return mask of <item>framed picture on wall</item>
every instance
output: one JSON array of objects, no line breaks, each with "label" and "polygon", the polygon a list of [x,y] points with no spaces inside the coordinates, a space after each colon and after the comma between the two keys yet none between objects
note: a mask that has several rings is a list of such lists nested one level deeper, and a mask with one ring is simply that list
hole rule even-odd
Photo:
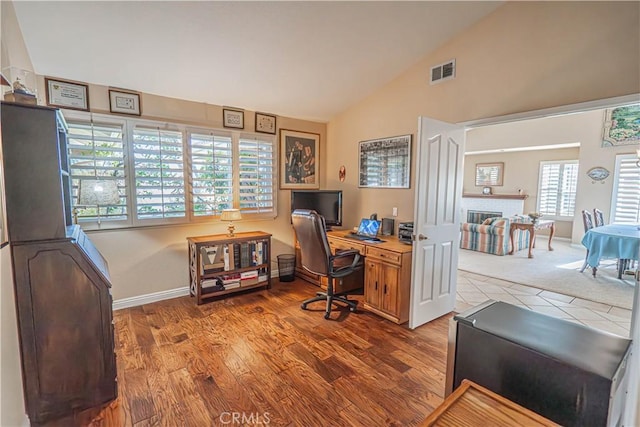
[{"label": "framed picture on wall", "polygon": [[140,94],[138,93],[115,90],[109,89],[110,111],[114,113],[126,114],[139,116],[141,115]]},{"label": "framed picture on wall", "polygon": [[276,116],[267,114],[260,113],[256,112],[255,115],[255,131],[261,133],[276,134]]},{"label": "framed picture on wall", "polygon": [[55,107],[79,110],[84,111],[89,111],[89,90],[88,85],[80,83],[66,81],[45,77],[46,95],[46,101],[47,105]]},{"label": "framed picture on wall", "polygon": [[227,128],[231,128],[244,129],[244,111],[228,109],[223,109],[223,126]]},{"label": "framed picture on wall", "polygon": [[285,129],[280,129],[280,189],[319,189],[319,171],[318,167],[320,136],[319,134],[298,131]]},{"label": "framed picture on wall", "polygon": [[380,188],[410,188],[410,180],[411,146],[412,134],[364,141],[359,142],[359,187]]},{"label": "framed picture on wall", "polygon": [[504,162],[497,162],[495,163],[480,163],[476,164],[475,185],[479,187],[492,186],[503,186]]}]

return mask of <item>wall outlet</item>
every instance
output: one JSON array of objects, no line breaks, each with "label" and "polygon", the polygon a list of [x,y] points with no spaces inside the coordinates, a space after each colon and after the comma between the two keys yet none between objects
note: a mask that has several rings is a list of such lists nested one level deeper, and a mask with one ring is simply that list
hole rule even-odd
[{"label": "wall outlet", "polygon": [[393,207],[392,210],[392,216],[397,217],[398,215],[398,211],[397,207]]}]

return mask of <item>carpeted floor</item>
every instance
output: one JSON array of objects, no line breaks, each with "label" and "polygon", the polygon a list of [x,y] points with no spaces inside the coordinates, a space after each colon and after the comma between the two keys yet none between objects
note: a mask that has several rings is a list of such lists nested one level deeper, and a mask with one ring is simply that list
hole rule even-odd
[{"label": "carpeted floor", "polygon": [[586,250],[572,247],[568,241],[554,239],[552,245],[554,251],[547,251],[547,236],[541,236],[536,243],[532,259],[527,258],[527,250],[518,251],[514,255],[498,256],[467,250],[460,249],[458,268],[462,270],[523,284],[559,293],[628,309],[632,308],[635,279],[630,275],[623,276],[623,280],[618,280],[615,260],[603,261],[597,272],[597,277],[594,279],[589,268],[582,273],[578,272],[584,261]]}]

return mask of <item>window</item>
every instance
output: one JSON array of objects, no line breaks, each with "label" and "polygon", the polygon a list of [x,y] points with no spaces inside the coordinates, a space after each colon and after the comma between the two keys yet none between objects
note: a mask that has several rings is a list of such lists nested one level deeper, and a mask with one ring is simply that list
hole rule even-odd
[{"label": "window", "polygon": [[244,136],[239,139],[239,207],[243,214],[250,213],[275,213],[275,201],[274,197],[275,177],[274,154],[273,144],[267,140],[255,139]]},{"label": "window", "polygon": [[620,223],[640,223],[640,168],[637,164],[638,158],[634,154],[616,155],[616,162],[611,207],[611,222]]},{"label": "window", "polygon": [[195,133],[189,133],[189,140],[191,159],[191,168],[193,211],[194,216],[219,215],[223,209],[233,208],[233,166],[232,139],[230,135],[222,135]]},{"label": "window", "polygon": [[[74,191],[73,203],[81,223],[85,228],[136,226],[182,223],[218,216],[227,208],[240,208],[246,217],[276,215],[275,141],[273,137],[222,130],[193,128],[178,124],[162,123],[138,119],[115,118],[111,116],[76,112],[64,112],[69,126],[69,151]],[[85,179],[116,181],[120,204],[106,206],[81,206],[78,199],[80,182]]]},{"label": "window", "polygon": [[133,148],[135,185],[136,217],[142,219],[177,218],[185,217],[186,211],[182,132],[155,128],[136,127],[133,132]]},{"label": "window", "polygon": [[546,216],[557,217],[574,217],[578,172],[578,161],[554,161],[552,162],[541,162],[540,166],[538,200],[537,211]]},{"label": "window", "polygon": [[[128,215],[125,179],[125,166],[124,135],[122,123],[96,123],[92,121],[84,122],[68,122],[68,149],[73,190],[73,204],[76,208],[75,214],[79,220],[91,221],[98,220],[126,220]],[[84,206],[79,198],[80,180],[104,180],[116,182],[120,200],[119,205],[99,206]]]}]

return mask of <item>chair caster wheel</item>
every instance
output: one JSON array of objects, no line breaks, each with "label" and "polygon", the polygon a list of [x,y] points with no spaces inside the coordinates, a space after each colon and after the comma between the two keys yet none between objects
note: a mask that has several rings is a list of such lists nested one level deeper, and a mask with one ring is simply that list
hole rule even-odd
[{"label": "chair caster wheel", "polygon": [[349,310],[351,312],[356,312],[356,307],[350,307]]},{"label": "chair caster wheel", "polygon": [[301,309],[305,310],[307,309],[307,305],[305,304],[301,304]]},{"label": "chair caster wheel", "polygon": [[324,318],[326,320],[328,320],[330,317],[330,313],[325,313]]}]

